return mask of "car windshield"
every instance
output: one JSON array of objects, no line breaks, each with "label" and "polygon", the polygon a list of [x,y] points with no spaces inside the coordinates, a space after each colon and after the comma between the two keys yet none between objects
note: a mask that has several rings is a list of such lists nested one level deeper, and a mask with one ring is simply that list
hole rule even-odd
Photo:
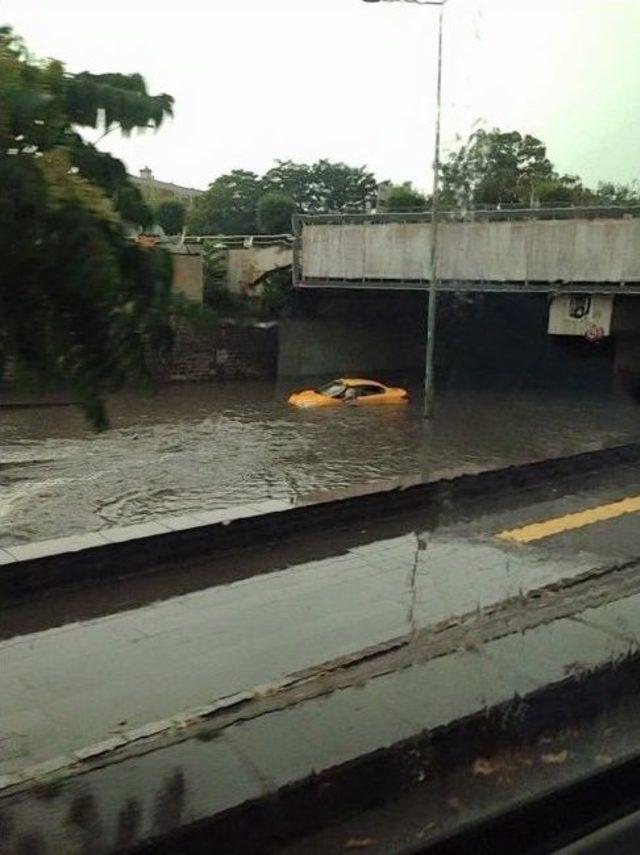
[{"label": "car windshield", "polygon": [[336,397],[344,393],[346,388],[344,384],[340,381],[332,381],[332,382],[321,388],[316,391],[320,394],[331,397]]}]

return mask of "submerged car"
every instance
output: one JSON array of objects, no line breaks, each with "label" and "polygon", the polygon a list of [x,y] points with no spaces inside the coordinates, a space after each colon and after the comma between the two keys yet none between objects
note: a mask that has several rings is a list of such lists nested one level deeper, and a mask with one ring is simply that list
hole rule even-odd
[{"label": "submerged car", "polygon": [[408,402],[408,392],[402,388],[386,386],[378,382],[364,379],[341,378],[333,381],[320,389],[313,389],[303,390],[292,394],[288,399],[290,404],[299,408],[337,406],[345,404],[367,405],[378,405],[403,404]]}]

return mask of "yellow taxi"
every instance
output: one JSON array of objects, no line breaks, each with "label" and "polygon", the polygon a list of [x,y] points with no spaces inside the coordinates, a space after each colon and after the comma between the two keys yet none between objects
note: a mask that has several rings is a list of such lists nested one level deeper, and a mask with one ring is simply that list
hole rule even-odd
[{"label": "yellow taxi", "polygon": [[405,389],[387,386],[376,381],[364,379],[340,378],[318,389],[309,389],[293,393],[288,400],[289,404],[299,408],[340,406],[347,404],[362,406],[407,404],[409,395]]}]

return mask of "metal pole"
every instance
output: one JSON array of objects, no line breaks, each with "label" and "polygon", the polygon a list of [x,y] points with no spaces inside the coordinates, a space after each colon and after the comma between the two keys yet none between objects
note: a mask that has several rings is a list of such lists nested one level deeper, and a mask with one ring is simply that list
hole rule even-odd
[{"label": "metal pole", "polygon": [[441,5],[439,13],[437,86],[436,105],[435,153],[433,167],[433,186],[431,216],[431,237],[430,276],[428,301],[427,335],[424,386],[424,419],[430,419],[434,418],[435,400],[435,372],[434,365],[438,280],[437,276],[438,222],[438,214],[440,163],[441,111],[443,25],[445,0]]}]

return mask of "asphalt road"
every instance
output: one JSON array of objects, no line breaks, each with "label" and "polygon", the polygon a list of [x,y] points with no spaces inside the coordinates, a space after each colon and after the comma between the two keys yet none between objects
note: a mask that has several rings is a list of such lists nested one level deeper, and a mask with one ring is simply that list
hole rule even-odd
[{"label": "asphalt road", "polygon": [[574,580],[613,560],[640,557],[640,471],[622,465],[598,476],[572,478],[531,489],[516,489],[374,522],[368,527],[345,526],[257,549],[250,548],[159,576],[128,580],[84,591],[52,593],[48,598],[4,610],[0,648],[0,776],[20,773],[61,754],[69,754],[128,730],[174,716],[229,695],[288,678],[305,669],[322,670],[332,661],[562,581]]}]

